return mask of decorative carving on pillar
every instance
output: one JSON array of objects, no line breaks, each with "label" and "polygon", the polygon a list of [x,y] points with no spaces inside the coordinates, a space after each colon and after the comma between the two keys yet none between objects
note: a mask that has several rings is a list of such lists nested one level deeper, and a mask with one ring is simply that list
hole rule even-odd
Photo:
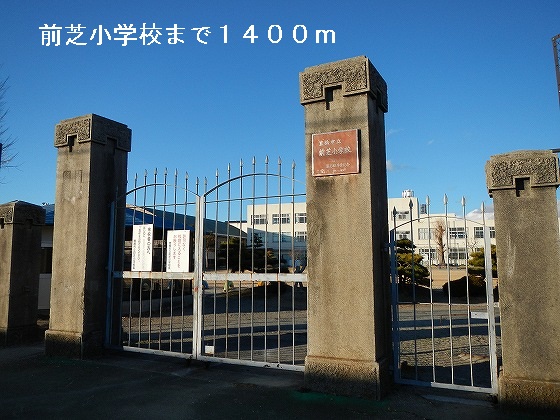
[{"label": "decorative carving on pillar", "polygon": [[387,86],[385,81],[365,56],[361,56],[333,63],[306,68],[304,72],[300,74],[300,102],[303,104],[325,100],[325,87],[330,87],[340,85],[343,91],[343,95],[347,96],[366,92],[371,94],[377,99],[378,105],[385,113],[388,109]]},{"label": "decorative carving on pillar", "polygon": [[486,163],[486,174],[488,190],[490,193],[494,190],[507,189],[516,189],[515,178],[529,178],[529,185],[533,187],[556,186],[560,185],[559,178],[558,157],[551,151],[520,151],[494,156]]},{"label": "decorative carving on pillar", "polygon": [[106,144],[108,139],[114,139],[116,148],[127,152],[131,150],[131,130],[125,125],[94,114],[90,114],[83,116],[74,118],[63,121],[56,125],[55,132],[55,147],[73,146],[72,142],[79,143],[93,142],[101,144]]},{"label": "decorative carving on pillar", "polygon": [[12,223],[13,221],[13,207],[11,206],[1,206],[0,209],[0,218],[4,218],[4,223]]},{"label": "decorative carving on pillar", "polygon": [[1,205],[0,206],[0,218],[4,219],[4,223],[9,224],[21,224],[26,223],[31,220],[33,225],[44,225],[45,221],[45,211],[42,207],[22,201],[14,201]]}]

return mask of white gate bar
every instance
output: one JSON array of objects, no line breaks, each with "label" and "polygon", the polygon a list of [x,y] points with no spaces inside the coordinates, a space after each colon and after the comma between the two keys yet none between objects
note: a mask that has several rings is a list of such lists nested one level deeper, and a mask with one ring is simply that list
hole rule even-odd
[{"label": "white gate bar", "polygon": [[294,274],[286,273],[230,273],[208,272],[204,272],[203,275],[204,280],[211,281],[226,281],[226,280],[234,282],[259,282],[263,281],[268,282],[307,282],[307,274],[303,273],[292,273]]}]

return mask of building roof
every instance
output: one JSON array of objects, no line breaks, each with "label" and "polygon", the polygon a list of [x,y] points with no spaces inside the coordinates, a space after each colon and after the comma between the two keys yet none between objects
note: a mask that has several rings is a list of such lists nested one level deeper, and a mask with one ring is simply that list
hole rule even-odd
[{"label": "building roof", "polygon": [[[153,224],[155,229],[162,228],[166,230],[172,229],[179,230],[190,230],[194,232],[195,228],[195,217],[191,215],[187,215],[160,210],[155,210],[134,206],[127,205],[125,217],[125,226],[130,227],[134,225],[145,224]],[[217,221],[210,219],[205,219],[204,224],[204,233],[217,233],[222,236],[228,235],[233,236],[239,236],[240,230],[227,222]],[[55,206],[52,204],[42,205],[46,212],[45,225],[50,226],[54,226],[54,216]]]}]

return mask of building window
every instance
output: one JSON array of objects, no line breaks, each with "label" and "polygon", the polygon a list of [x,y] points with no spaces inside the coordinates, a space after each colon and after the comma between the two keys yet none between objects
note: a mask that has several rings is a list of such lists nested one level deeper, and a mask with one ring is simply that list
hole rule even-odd
[{"label": "building window", "polygon": [[449,251],[449,259],[452,260],[466,260],[467,256],[466,250],[463,248],[450,248]]},{"label": "building window", "polygon": [[397,231],[396,234],[396,238],[397,240],[404,239],[410,239],[410,231]]},{"label": "building window", "polygon": [[450,227],[449,230],[449,238],[462,239],[466,238],[466,232],[464,227]]},{"label": "building window", "polygon": [[252,225],[260,225],[267,224],[267,215],[265,214],[258,214],[256,215],[252,215],[251,217],[251,221]]},{"label": "building window", "polygon": [[283,234],[281,237],[282,242],[291,242],[291,236],[286,234]]},{"label": "building window", "polygon": [[303,231],[296,231],[294,235],[295,239],[295,241],[301,243],[305,243],[307,240],[307,232]]},{"label": "building window", "polygon": [[420,204],[420,214],[427,214],[427,204]]},{"label": "building window", "polygon": [[484,232],[483,227],[474,227],[474,238],[479,239],[484,238]]},{"label": "building window", "polygon": [[274,233],[270,234],[272,235],[272,242],[276,243],[279,242],[279,233]]},{"label": "building window", "polygon": [[434,232],[433,228],[419,228],[418,231],[418,239],[420,240],[424,240],[433,239],[434,237],[433,230]]},{"label": "building window", "polygon": [[306,213],[295,213],[295,223],[297,224],[301,223],[302,224],[306,223]]},{"label": "building window", "polygon": [[281,214],[273,214],[272,217],[272,224],[286,224],[290,223],[290,214],[288,213],[285,213]]},{"label": "building window", "polygon": [[409,216],[410,212],[408,211],[397,211],[395,216],[397,220],[409,220],[410,218]]},{"label": "building window", "polygon": [[252,235],[253,240],[252,244],[256,243],[260,243],[259,242],[262,244],[264,243],[265,237],[264,233],[259,233],[253,232],[253,237]]},{"label": "building window", "polygon": [[488,228],[490,229],[490,238],[495,238],[495,228],[493,227]]},{"label": "building window", "polygon": [[419,254],[420,254],[425,258],[428,260],[434,260],[437,258],[437,254],[436,249],[432,248],[419,248]]}]

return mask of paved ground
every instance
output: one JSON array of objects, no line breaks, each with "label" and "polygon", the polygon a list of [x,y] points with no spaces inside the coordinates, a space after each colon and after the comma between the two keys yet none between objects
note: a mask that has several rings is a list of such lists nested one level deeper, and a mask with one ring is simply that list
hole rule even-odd
[{"label": "paved ground", "polygon": [[44,356],[42,343],[33,345],[0,349],[0,419],[94,419],[104,418],[119,419],[140,417],[146,419],[415,419],[544,419],[552,416],[523,410],[508,410],[500,408],[486,397],[474,394],[467,394],[423,388],[397,387],[391,395],[382,401],[327,395],[305,391],[302,373],[219,364],[187,363],[184,359],[164,358],[133,353],[111,352],[99,360],[71,360]]}]

